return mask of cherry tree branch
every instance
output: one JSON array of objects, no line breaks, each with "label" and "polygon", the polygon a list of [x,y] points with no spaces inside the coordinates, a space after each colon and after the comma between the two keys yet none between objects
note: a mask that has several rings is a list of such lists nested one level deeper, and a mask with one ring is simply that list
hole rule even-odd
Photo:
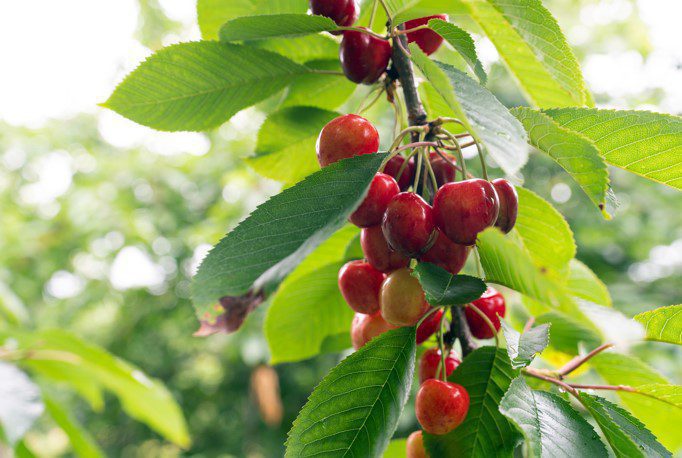
[{"label": "cherry tree branch", "polygon": [[561,368],[557,372],[559,378],[563,378],[585,363],[590,359],[605,350],[610,348],[615,345],[611,343],[607,343],[600,346],[590,352],[584,356],[578,356],[574,358]]},{"label": "cherry tree branch", "polygon": [[[408,55],[404,52],[407,47],[407,39],[405,35],[398,35],[393,38],[393,45],[392,58],[394,67],[398,74],[398,78],[401,85],[407,109],[409,124],[413,126],[426,124],[427,120],[427,115],[419,96],[415,80],[413,67]],[[401,25],[397,30],[403,30],[405,26]]]}]

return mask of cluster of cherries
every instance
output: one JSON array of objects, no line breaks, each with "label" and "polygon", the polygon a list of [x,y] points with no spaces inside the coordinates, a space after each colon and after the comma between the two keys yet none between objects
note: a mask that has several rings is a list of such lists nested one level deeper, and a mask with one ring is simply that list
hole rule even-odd
[{"label": "cluster of cherries", "polygon": [[[368,28],[357,28],[357,30],[344,30],[339,55],[344,74],[352,81],[359,84],[374,84],[388,68],[391,56],[392,50],[389,40],[370,33]],[[310,0],[310,6],[313,14],[328,17],[341,27],[352,27],[357,20],[361,11],[356,0]],[[441,46],[443,39],[439,34],[427,29],[419,29],[407,33],[408,42],[415,42],[428,55],[432,54]],[[407,21],[404,26],[405,30],[410,30],[426,24],[431,19],[440,19],[447,20],[447,15],[436,15]]]},{"label": "cluster of cherries", "polygon": [[[363,201],[348,219],[361,229],[361,245],[365,259],[347,262],[338,273],[339,288],[348,305],[356,312],[351,331],[353,346],[358,349],[375,337],[391,329],[418,324],[416,341],[422,344],[437,331],[442,321],[443,310],[432,311],[419,282],[411,273],[410,259],[433,263],[453,274],[460,273],[480,232],[493,225],[508,233],[513,227],[517,216],[518,200],[514,187],[503,178],[492,182],[480,179],[455,180],[458,169],[453,160],[432,152],[428,159],[439,189],[432,191],[433,206],[415,192],[410,192],[415,171],[414,161],[397,154],[387,162],[382,173],[376,174]],[[432,434],[445,434],[459,425],[465,418],[469,404],[468,394],[462,386],[440,380],[436,373],[445,370],[444,380],[460,363],[452,353],[441,359],[440,350],[434,348],[427,351],[420,360],[420,387],[416,401],[416,415],[424,430]],[[374,126],[363,117],[350,114],[335,118],[322,129],[317,142],[317,157],[322,167],[348,157],[378,152],[379,136]],[[489,287],[482,297],[472,303],[487,319],[468,306],[464,311],[472,334],[479,339],[492,338],[500,326],[500,318],[505,316],[505,303],[503,295]],[[409,443],[420,444],[420,431]]]}]

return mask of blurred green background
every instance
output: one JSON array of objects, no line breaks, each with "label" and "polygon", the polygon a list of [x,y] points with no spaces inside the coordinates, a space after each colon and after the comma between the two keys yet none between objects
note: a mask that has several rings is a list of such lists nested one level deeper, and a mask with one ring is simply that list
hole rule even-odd
[{"label": "blurred green background", "polygon": [[[268,361],[268,351],[261,330],[265,307],[261,307],[238,334],[201,339],[191,336],[198,326],[188,296],[190,278],[205,251],[259,203],[279,189],[277,183],[261,179],[240,161],[254,151],[255,134],[264,117],[255,109],[245,110],[215,132],[204,134],[160,134],[135,125],[95,106],[111,91],[116,80],[152,49],[198,36],[192,1],[130,0],[129,30],[115,32],[128,41],[118,54],[96,49],[95,65],[105,61],[113,69],[104,88],[97,88],[82,111],[67,92],[65,113],[46,106],[44,114],[29,98],[13,100],[23,110],[0,109],[0,301],[21,301],[30,312],[32,328],[63,327],[129,361],[167,384],[185,413],[194,445],[184,452],[124,414],[114,397],[109,399],[103,412],[93,412],[81,399],[57,386],[53,394],[64,402],[110,456],[226,456],[281,457],[287,430],[313,387],[338,360],[339,355],[323,355],[306,362],[276,366],[283,412],[261,413],[249,381],[254,369]],[[654,307],[682,302],[682,213],[677,192],[613,168],[612,185],[620,206],[613,221],[604,221],[582,193],[554,163],[534,154],[523,172],[524,184],[552,202],[567,218],[578,241],[578,256],[607,283],[616,307],[629,316]],[[671,22],[678,0],[553,0],[543,2],[558,18],[581,61],[598,105],[682,113],[682,59],[678,29]],[[67,437],[51,421],[43,420],[27,435],[26,444],[41,456],[69,456]],[[476,42],[491,76],[490,86],[509,105],[524,103],[487,42]],[[644,343],[633,350],[676,382],[682,378],[679,349]],[[378,104],[368,117],[390,128],[390,112],[386,104]],[[77,68],[54,68],[55,74],[73,78]],[[9,98],[12,70],[0,80]],[[271,385],[259,388],[260,398],[277,393]],[[0,16],[12,20],[11,7],[1,6]],[[75,60],[91,59],[85,47]],[[398,433],[408,433],[412,425],[402,424]],[[89,21],[83,12],[75,21]]]}]

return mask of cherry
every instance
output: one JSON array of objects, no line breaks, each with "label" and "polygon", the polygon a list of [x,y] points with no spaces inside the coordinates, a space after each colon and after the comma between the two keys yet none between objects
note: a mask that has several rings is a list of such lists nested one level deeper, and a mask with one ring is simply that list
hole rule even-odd
[{"label": "cherry", "polygon": [[360,116],[352,114],[348,114],[336,118],[331,121],[322,129],[317,140],[316,149],[319,163],[323,167],[342,159],[349,158],[358,155],[369,154],[377,152],[379,147],[379,134],[371,122]]},{"label": "cherry", "polygon": [[364,228],[361,232],[361,246],[364,254],[369,263],[378,270],[385,273],[389,273],[395,270],[405,267],[409,265],[410,259],[390,248],[383,234],[381,226],[372,226],[374,227]]},{"label": "cherry", "polygon": [[499,211],[499,203],[495,189],[491,183],[482,179],[472,179],[453,183],[447,183],[438,190],[434,199],[434,215],[437,225],[451,241],[464,245],[474,245],[478,234],[486,228],[493,225],[497,218]]},{"label": "cherry", "polygon": [[414,193],[402,192],[394,197],[389,204],[384,216],[382,224],[382,229],[387,241],[392,248],[410,257],[415,257],[429,249],[431,244],[435,241],[435,226],[432,207],[420,196]]},{"label": "cherry", "polygon": [[310,0],[310,7],[313,14],[327,17],[333,20],[340,26],[352,26],[358,18],[359,14],[359,8],[356,0]]},{"label": "cherry", "polygon": [[387,322],[396,326],[414,326],[424,314],[429,310],[430,306],[426,301],[424,293],[418,280],[412,276],[409,268],[402,268],[391,273],[386,279],[382,285],[380,295],[381,314]]},{"label": "cherry", "polygon": [[[443,42],[443,38],[437,33],[429,29],[423,29],[407,33],[408,43],[416,42],[417,44],[425,54],[430,55],[437,51]],[[427,25],[430,19],[441,19],[445,21],[448,21],[448,16],[444,14],[440,14],[411,20],[405,23],[405,30],[407,30],[418,27],[422,25]]]},{"label": "cherry", "polygon": [[[486,291],[480,298],[472,303],[475,306],[491,321],[496,331],[499,331],[501,325],[500,318],[505,316],[506,309],[504,296],[492,287],[488,287]],[[494,334],[483,318],[476,313],[472,308],[468,307],[464,309],[467,322],[474,337],[481,339],[493,338]]]},{"label": "cherry", "polygon": [[415,409],[416,416],[424,431],[432,434],[441,435],[446,434],[460,425],[464,420],[468,412],[470,402],[469,395],[465,388],[460,385],[435,379],[429,379],[422,384],[416,396]]},{"label": "cherry", "polygon": [[423,441],[423,435],[422,431],[416,431],[411,433],[406,442],[406,458],[428,458],[428,455],[424,446]]},{"label": "cherry", "polygon": [[518,196],[515,187],[508,181],[504,179],[497,179],[491,182],[497,193],[500,207],[499,214],[495,226],[499,228],[505,233],[509,233],[515,225],[518,211]]},{"label": "cherry", "polygon": [[437,330],[441,319],[444,312],[441,308],[423,321],[416,331],[416,343],[421,344],[434,334]]},{"label": "cherry", "polygon": [[435,152],[431,152],[430,155],[429,161],[435,175],[437,183],[439,187],[447,183],[455,181],[457,172],[458,170],[454,163],[454,159],[450,158],[450,161],[444,159]]},{"label": "cherry", "polygon": [[436,240],[434,244],[419,260],[432,263],[446,270],[454,275],[458,274],[464,266],[468,257],[470,251],[470,247],[452,242],[441,230],[437,230]]},{"label": "cherry", "polygon": [[398,175],[402,166],[406,160],[403,156],[397,155],[390,159],[385,165],[384,172],[396,179],[401,190],[404,191],[410,187],[414,178],[414,171],[415,167],[414,160],[410,159],[404,169],[398,180]]},{"label": "cherry", "polygon": [[348,304],[354,311],[366,314],[372,314],[377,312],[380,308],[379,301],[379,294],[385,275],[366,262],[362,261],[351,261],[346,264],[340,269],[338,277],[338,283],[341,293]]},{"label": "cherry", "polygon": [[340,59],[342,68],[347,78],[352,81],[359,84],[374,84],[387,69],[391,54],[391,46],[388,40],[383,39],[358,31],[344,31],[343,38],[340,47]]},{"label": "cherry", "polygon": [[371,315],[356,313],[353,320],[351,328],[351,338],[353,346],[356,350],[362,347],[372,339],[388,331],[396,328],[385,321],[379,312]]},{"label": "cherry", "polygon": [[[439,366],[441,363],[441,351],[437,348],[431,348],[422,355],[419,364],[419,377],[420,383],[424,383],[427,379],[440,379],[440,373],[437,374]],[[452,373],[461,362],[455,357],[453,352],[451,352],[445,359],[446,377]]]},{"label": "cherry", "polygon": [[383,173],[377,173],[371,183],[367,195],[361,204],[349,218],[350,222],[361,228],[373,226],[380,224],[387,207],[392,198],[400,192],[400,189],[393,177]]}]

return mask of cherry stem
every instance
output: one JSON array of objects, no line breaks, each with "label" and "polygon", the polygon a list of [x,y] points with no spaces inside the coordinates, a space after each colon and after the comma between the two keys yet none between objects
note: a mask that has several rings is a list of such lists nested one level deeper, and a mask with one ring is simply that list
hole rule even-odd
[{"label": "cherry stem", "polygon": [[428,126],[422,125],[417,126],[412,126],[408,127],[400,132],[396,137],[393,143],[389,149],[389,153],[398,152],[402,151],[406,149],[413,148],[417,146],[425,146],[417,143],[419,142],[412,143],[412,144],[401,147],[400,146],[405,136],[411,133],[420,133],[428,131]]},{"label": "cherry stem", "polygon": [[574,358],[561,368],[557,371],[558,377],[562,379],[569,374],[578,368],[589,360],[598,354],[614,346],[611,342],[600,346],[596,348],[584,356],[578,356]]},{"label": "cherry stem", "polygon": [[440,372],[443,381],[447,381],[447,372],[445,351],[445,347],[443,335],[443,326],[447,313],[448,312],[444,311],[439,322],[438,333],[439,346],[441,354],[441,359],[436,374],[436,378],[438,378]]},{"label": "cherry stem", "polygon": [[380,99],[384,92],[385,88],[381,87],[379,90],[377,95],[373,98],[371,100],[369,103],[366,103],[367,99],[363,100],[363,101],[357,111],[358,115],[366,111],[370,108]]},{"label": "cherry stem", "polygon": [[381,35],[370,30],[365,28],[359,27],[348,27],[340,26],[333,30],[336,31],[353,31],[363,33],[383,40],[387,40],[389,38],[385,35]]},{"label": "cherry stem", "polygon": [[422,165],[423,159],[423,155],[419,153],[418,152],[417,161],[414,182],[414,188],[415,192],[418,189],[419,181],[421,174]]},{"label": "cherry stem", "polygon": [[378,4],[379,4],[378,0],[375,0],[373,4],[372,10],[370,16],[368,26],[368,28],[371,28],[374,22],[375,16],[378,8]]},{"label": "cherry stem", "polygon": [[485,281],[485,275],[480,258],[480,256],[477,245],[474,248],[475,256],[475,260],[477,271],[478,274],[481,279]]},{"label": "cherry stem", "polygon": [[524,333],[528,332],[532,327],[535,322],[535,317],[530,317],[525,324],[523,330]]},{"label": "cherry stem", "polygon": [[470,307],[476,314],[484,320],[486,324],[492,332],[495,339],[496,347],[499,347],[500,342],[499,341],[498,331],[497,330],[490,319],[481,311],[478,307],[471,303],[470,303],[465,306]]},{"label": "cherry stem", "polygon": [[382,6],[392,26],[392,20],[390,10],[387,5],[386,6],[385,0],[378,0],[379,2]]},{"label": "cherry stem", "polygon": [[482,149],[479,143],[476,139],[476,138],[472,136],[474,142],[476,146],[479,158],[481,163],[483,178],[487,181],[489,181],[486,165]]},{"label": "cherry stem", "polygon": [[422,25],[411,29],[403,30],[398,30],[394,32],[394,36],[405,35],[414,32],[419,31],[417,30],[429,29],[429,25]]},{"label": "cherry stem", "polygon": [[457,138],[454,137],[451,133],[443,129],[439,130],[444,133],[453,143],[457,151],[458,157],[461,164],[463,180],[465,180],[467,175],[467,171],[462,149]]},{"label": "cherry stem", "polygon": [[424,321],[433,314],[437,312],[440,308],[441,307],[433,307],[426,313],[425,313],[423,317],[419,320],[415,326],[417,328],[419,328]]},{"label": "cherry stem", "polygon": [[344,72],[332,70],[314,69],[310,69],[311,72],[316,74],[327,75],[341,76],[345,76]]},{"label": "cherry stem", "polygon": [[438,185],[436,177],[432,166],[428,157],[426,163],[427,168],[431,181],[433,189],[433,197],[435,197],[435,194],[438,190]]}]

